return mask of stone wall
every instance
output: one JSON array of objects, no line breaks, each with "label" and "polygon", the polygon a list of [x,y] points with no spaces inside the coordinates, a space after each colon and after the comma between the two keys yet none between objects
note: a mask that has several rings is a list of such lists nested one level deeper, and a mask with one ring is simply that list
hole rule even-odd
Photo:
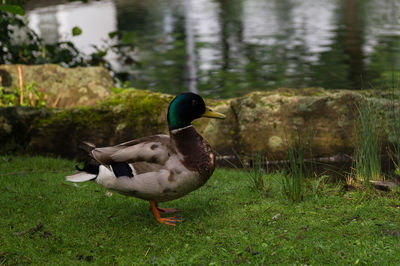
[{"label": "stone wall", "polygon": [[[194,125],[220,155],[240,155],[244,158],[260,153],[272,161],[286,158],[287,146],[293,136],[298,137],[311,148],[313,157],[321,157],[339,154],[352,154],[355,141],[354,130],[358,112],[357,105],[363,97],[370,99],[381,116],[382,126],[382,142],[387,142],[390,126],[387,117],[391,111],[392,101],[389,93],[366,91],[360,92],[340,90],[304,89],[300,90],[282,89],[274,91],[251,93],[242,97],[224,100],[206,100],[207,104],[228,117],[224,120],[202,118],[195,121]],[[2,152],[10,152],[17,149],[25,149],[30,152],[42,154],[54,154],[69,158],[77,157],[79,142],[90,141],[99,146],[110,145],[151,134],[168,133],[166,117],[168,104],[174,97],[170,95],[139,90],[132,90],[108,97],[100,103],[91,107],[77,107],[66,109],[42,109],[15,107],[0,108],[0,143]],[[395,103],[398,112],[398,94],[396,94],[397,99]]]}]

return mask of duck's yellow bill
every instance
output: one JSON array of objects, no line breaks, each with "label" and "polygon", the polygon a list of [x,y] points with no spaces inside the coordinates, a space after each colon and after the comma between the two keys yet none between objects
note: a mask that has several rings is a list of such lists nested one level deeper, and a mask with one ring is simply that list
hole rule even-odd
[{"label": "duck's yellow bill", "polygon": [[206,107],[206,111],[205,112],[202,116],[203,117],[213,118],[224,119],[226,116],[224,114],[213,111],[208,107]]}]

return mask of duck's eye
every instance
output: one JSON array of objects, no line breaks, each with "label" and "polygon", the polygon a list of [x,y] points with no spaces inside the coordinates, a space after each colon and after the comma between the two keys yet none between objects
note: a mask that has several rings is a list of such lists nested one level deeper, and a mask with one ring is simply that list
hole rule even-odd
[{"label": "duck's eye", "polygon": [[196,106],[198,103],[198,101],[196,100],[192,100],[192,106]]}]

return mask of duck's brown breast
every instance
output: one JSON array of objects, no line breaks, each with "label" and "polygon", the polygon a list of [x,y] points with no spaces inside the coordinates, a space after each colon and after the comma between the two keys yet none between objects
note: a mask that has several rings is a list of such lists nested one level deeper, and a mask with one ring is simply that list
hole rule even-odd
[{"label": "duck's brown breast", "polygon": [[187,168],[192,171],[198,172],[202,180],[203,184],[207,181],[212,174],[215,168],[215,157],[212,151],[211,147],[205,139],[195,130],[193,126],[190,126],[185,128],[176,130],[170,132],[172,141],[173,141],[178,152],[183,155],[184,159],[182,160],[182,164]]}]

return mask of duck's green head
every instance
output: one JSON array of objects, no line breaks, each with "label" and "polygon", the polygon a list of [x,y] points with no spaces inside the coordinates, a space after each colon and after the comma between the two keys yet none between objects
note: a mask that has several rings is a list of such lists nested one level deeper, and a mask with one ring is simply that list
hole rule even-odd
[{"label": "duck's green head", "polygon": [[194,93],[188,92],[180,94],[173,99],[169,106],[167,118],[168,120],[169,129],[172,130],[185,127],[190,125],[192,121],[198,118],[203,117],[218,118],[222,119],[225,118],[225,115],[213,111],[205,105],[204,100],[198,95]]}]

